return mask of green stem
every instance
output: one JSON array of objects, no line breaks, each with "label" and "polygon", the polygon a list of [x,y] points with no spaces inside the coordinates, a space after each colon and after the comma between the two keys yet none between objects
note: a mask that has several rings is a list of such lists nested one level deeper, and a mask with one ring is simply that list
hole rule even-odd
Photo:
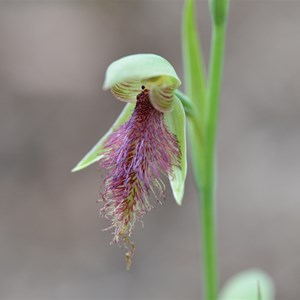
[{"label": "green stem", "polygon": [[193,171],[197,189],[201,197],[199,197],[201,217],[203,264],[204,294],[203,300],[216,300],[218,292],[217,249],[215,205],[216,176],[215,172],[216,162],[216,140],[219,100],[223,67],[223,57],[225,38],[225,32],[228,13],[229,0],[209,0],[210,11],[212,19],[212,39],[210,61],[207,87],[203,60],[197,30],[197,24],[195,16],[195,0],[186,0],[183,21],[183,53],[185,72],[186,89],[190,101],[181,93],[176,94],[181,101],[189,118],[188,124]]},{"label": "green stem", "polygon": [[214,193],[213,189],[209,186],[202,188],[202,196],[200,200],[202,227],[202,240],[203,262],[203,267],[204,283],[203,285],[205,289],[203,294],[205,295],[204,299],[211,300],[216,300],[217,298],[218,279],[217,272],[217,260],[216,239],[215,216],[215,204]]},{"label": "green stem", "polygon": [[205,122],[206,127],[205,144],[205,151],[204,170],[202,188],[202,196],[200,201],[202,220],[202,232],[204,275],[204,283],[206,295],[204,299],[211,300],[216,300],[217,298],[218,279],[217,264],[217,247],[215,206],[216,176],[215,172],[216,164],[216,142],[219,100],[221,87],[223,64],[223,60],[225,37],[225,23],[222,25],[214,25],[213,27],[211,53],[208,87],[208,107]]}]

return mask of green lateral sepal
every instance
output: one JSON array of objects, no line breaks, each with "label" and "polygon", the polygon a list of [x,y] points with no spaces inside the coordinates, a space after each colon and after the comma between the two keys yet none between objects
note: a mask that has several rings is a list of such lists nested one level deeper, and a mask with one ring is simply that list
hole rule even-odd
[{"label": "green lateral sepal", "polygon": [[79,162],[72,170],[72,172],[75,172],[83,169],[96,162],[100,159],[101,155],[103,152],[103,146],[107,137],[115,130],[121,126],[124,123],[129,120],[132,113],[134,109],[135,105],[134,103],[127,103],[123,110],[117,119],[111,127],[107,132],[97,143]]},{"label": "green lateral sepal", "polygon": [[180,168],[176,167],[173,168],[173,174],[169,176],[169,178],[174,197],[178,205],[181,205],[183,200],[184,192],[185,181],[187,172],[187,164],[186,141],[186,119],[184,109],[182,104],[180,100],[174,95],[173,107],[173,111],[165,113],[165,121],[171,132],[175,134],[179,143],[180,148],[181,152],[181,163]]}]

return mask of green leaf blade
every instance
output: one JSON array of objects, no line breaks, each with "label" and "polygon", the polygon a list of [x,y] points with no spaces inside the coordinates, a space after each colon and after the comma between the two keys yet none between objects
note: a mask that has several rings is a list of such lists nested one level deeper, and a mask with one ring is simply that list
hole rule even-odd
[{"label": "green leaf blade", "polygon": [[128,103],[112,126],[107,132],[97,143],[79,162],[71,171],[71,172],[75,172],[83,169],[98,161],[100,159],[101,155],[103,152],[103,146],[106,139],[113,131],[119,127],[129,119],[132,113],[135,106],[135,104],[133,103]]},{"label": "green leaf blade", "polygon": [[259,270],[249,270],[238,274],[232,278],[227,282],[222,290],[220,295],[219,300],[274,300],[274,285],[271,278],[263,272]]},{"label": "green leaf blade", "polygon": [[183,200],[184,192],[185,181],[187,172],[186,133],[186,119],[184,109],[182,104],[180,100],[175,96],[174,97],[173,109],[171,112],[165,113],[165,121],[167,125],[171,132],[175,134],[179,143],[180,148],[181,152],[181,164],[180,168],[174,167],[172,176],[169,176],[169,178],[174,197],[178,205],[181,205]]},{"label": "green leaf blade", "polygon": [[201,49],[201,45],[197,27],[195,12],[195,5],[194,0],[186,0],[184,11],[183,20],[182,36],[183,44],[183,56],[185,76],[186,92],[188,96],[195,105],[195,109],[198,111],[201,118],[201,123],[204,124],[204,118],[206,106],[206,81],[205,68]]}]

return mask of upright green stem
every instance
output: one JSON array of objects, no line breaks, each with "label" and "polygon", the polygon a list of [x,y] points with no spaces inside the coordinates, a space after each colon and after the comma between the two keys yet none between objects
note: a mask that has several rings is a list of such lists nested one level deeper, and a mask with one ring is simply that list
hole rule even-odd
[{"label": "upright green stem", "polygon": [[217,260],[216,215],[215,204],[216,192],[216,175],[215,171],[216,167],[216,140],[219,102],[219,98],[221,89],[225,35],[225,23],[222,25],[214,25],[212,35],[211,57],[210,64],[208,87],[208,107],[205,122],[206,127],[205,144],[205,149],[204,172],[203,176],[201,204],[202,226],[203,256],[204,278],[204,285],[206,289],[206,294],[205,299],[210,300],[216,300],[217,298],[218,283]]},{"label": "upright green stem", "polygon": [[216,233],[215,204],[216,176],[215,172],[216,162],[216,141],[219,99],[221,88],[226,23],[227,19],[229,0],[209,0],[210,10],[212,22],[212,39],[210,61],[207,87],[203,60],[200,43],[200,39],[198,35],[194,0],[186,0],[183,17],[183,57],[185,70],[186,90],[191,102],[184,98],[182,93],[176,93],[184,105],[190,121],[188,125],[191,149],[192,165],[196,184],[199,194],[201,218],[203,263],[204,293],[203,299],[208,300],[216,300],[218,292],[217,251]]},{"label": "upright green stem", "polygon": [[208,300],[216,300],[217,298],[218,279],[217,272],[217,260],[216,239],[215,216],[215,206],[214,191],[212,187],[208,186],[202,189],[202,196],[200,200],[201,219],[202,237],[203,264],[204,295],[205,295],[203,299]]}]

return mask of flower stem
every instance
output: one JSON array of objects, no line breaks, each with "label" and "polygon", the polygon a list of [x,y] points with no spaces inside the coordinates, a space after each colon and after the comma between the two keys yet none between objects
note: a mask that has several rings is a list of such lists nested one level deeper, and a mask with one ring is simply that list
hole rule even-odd
[{"label": "flower stem", "polygon": [[203,267],[204,295],[205,295],[203,299],[212,300],[217,300],[217,287],[218,283],[217,272],[216,233],[215,224],[215,208],[214,193],[213,189],[209,186],[208,186],[202,190],[202,196],[200,200],[202,227],[202,240],[203,262]]},{"label": "flower stem", "polygon": [[204,279],[205,293],[205,299],[210,300],[217,300],[218,279],[217,264],[217,249],[216,226],[216,211],[215,207],[216,193],[216,143],[219,99],[221,88],[223,64],[225,37],[225,32],[226,22],[221,25],[213,25],[211,52],[208,86],[208,107],[205,118],[205,134],[205,149],[204,170],[200,205],[202,220],[202,234],[203,256]]},{"label": "flower stem", "polygon": [[183,106],[187,117],[192,117],[194,113],[193,106],[193,105],[188,97],[183,93],[179,90],[177,90],[179,89],[175,90],[175,94],[181,102]]}]

